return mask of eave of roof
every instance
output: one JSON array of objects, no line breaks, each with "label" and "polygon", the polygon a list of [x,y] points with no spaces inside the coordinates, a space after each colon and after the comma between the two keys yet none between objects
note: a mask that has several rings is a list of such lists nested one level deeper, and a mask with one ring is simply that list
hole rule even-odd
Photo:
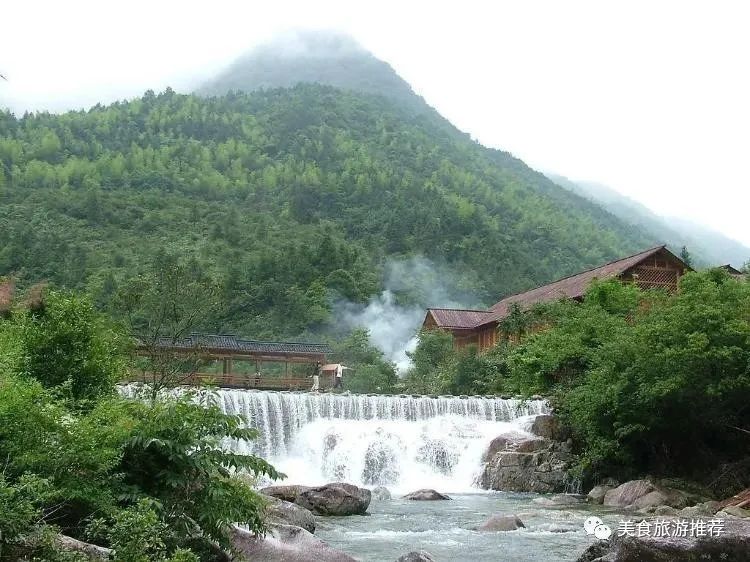
[{"label": "eave of roof", "polygon": [[458,329],[472,329],[482,321],[482,317],[491,313],[485,310],[463,309],[439,308],[427,308],[427,314],[432,316],[439,328]]},{"label": "eave of roof", "polygon": [[666,251],[680,261],[676,256],[667,250],[665,245],[659,245],[633,255],[618,259],[560,279],[551,283],[520,293],[509,296],[499,301],[488,310],[492,313],[482,320],[479,325],[496,322],[507,316],[513,305],[517,305],[524,309],[539,303],[568,298],[579,298],[583,296],[594,279],[610,279],[618,276],[649,257],[661,251]]}]

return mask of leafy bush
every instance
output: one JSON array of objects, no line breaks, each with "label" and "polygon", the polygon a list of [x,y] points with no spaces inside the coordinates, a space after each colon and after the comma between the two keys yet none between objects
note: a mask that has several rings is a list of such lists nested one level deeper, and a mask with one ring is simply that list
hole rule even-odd
[{"label": "leafy bush", "polygon": [[629,475],[646,472],[687,474],[746,453],[749,439],[742,431],[750,414],[750,284],[739,282],[718,271],[688,274],[681,280],[679,292],[673,295],[647,292],[632,300],[631,289],[614,282],[594,286],[580,306],[572,303],[560,305],[551,319],[552,327],[528,338],[509,353],[510,377],[522,391],[552,393],[561,414],[571,426],[580,445],[582,468],[590,472]]},{"label": "leafy bush", "polygon": [[95,536],[105,535],[113,550],[112,562],[196,562],[200,559],[192,552],[182,549],[175,549],[172,555],[168,557],[168,543],[174,543],[174,533],[166,523],[159,518],[154,502],[143,498],[135,505],[123,510],[116,515],[111,523],[102,519],[93,520],[89,526],[88,532]]},{"label": "leafy bush", "polygon": [[[60,551],[54,538],[58,531],[85,540],[87,527],[102,546],[114,546],[118,560],[192,561],[197,553],[209,560],[219,546],[228,547],[228,529],[232,523],[240,523],[261,534],[264,530],[264,501],[246,482],[234,475],[238,471],[247,471],[254,476],[279,476],[270,464],[255,456],[235,454],[221,448],[229,440],[255,438],[255,431],[245,428],[242,417],[225,415],[212,401],[212,394],[172,396],[164,395],[154,400],[133,400],[119,397],[113,383],[123,364],[119,335],[104,318],[95,313],[85,299],[51,291],[42,308],[32,311],[17,310],[7,319],[0,319],[0,356],[8,359],[0,363],[0,458],[5,460],[0,485],[0,531],[6,544],[22,547],[30,559],[69,561],[78,556]],[[42,361],[60,356],[60,361],[46,372]]]},{"label": "leafy bush", "polygon": [[126,496],[133,500],[145,496],[156,500],[166,521],[186,539],[195,535],[196,528],[212,539],[226,546],[228,527],[234,523],[244,524],[261,533],[265,529],[262,517],[265,503],[245,482],[232,474],[237,471],[246,471],[255,476],[280,477],[274,468],[258,456],[233,453],[221,447],[228,440],[251,440],[257,436],[257,431],[244,427],[243,417],[224,414],[214,402],[209,392],[197,396],[186,394],[178,398],[164,398],[151,402],[133,402],[128,405],[133,421],[133,426],[123,448],[123,456],[120,468],[124,475],[123,483]]},{"label": "leafy bush", "polygon": [[19,358],[16,368],[17,372],[40,382],[47,388],[55,388],[75,401],[95,399],[114,392],[114,385],[124,373],[123,353],[125,342],[108,319],[95,311],[94,306],[85,298],[66,292],[50,291],[44,295],[42,303],[35,309],[17,313],[13,318],[18,327]]}]

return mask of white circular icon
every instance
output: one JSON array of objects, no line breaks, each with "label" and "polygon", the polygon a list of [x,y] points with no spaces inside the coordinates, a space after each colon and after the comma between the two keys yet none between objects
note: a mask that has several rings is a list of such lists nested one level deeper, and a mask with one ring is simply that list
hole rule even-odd
[{"label": "white circular icon", "polygon": [[595,530],[597,526],[603,525],[603,521],[599,518],[595,516],[592,516],[587,518],[584,522],[584,528],[587,534],[594,534]]},{"label": "white circular icon", "polygon": [[594,530],[594,534],[597,539],[606,540],[611,536],[612,532],[608,526],[603,524],[598,524]]}]

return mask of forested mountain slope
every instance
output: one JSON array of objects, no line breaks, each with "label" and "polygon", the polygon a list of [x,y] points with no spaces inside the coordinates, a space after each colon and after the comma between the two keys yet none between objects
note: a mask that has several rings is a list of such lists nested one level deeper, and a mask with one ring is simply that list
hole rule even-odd
[{"label": "forested mountain slope", "polygon": [[330,303],[335,297],[362,302],[381,289],[380,268],[388,257],[420,254],[455,269],[463,289],[490,303],[498,297],[642,248],[654,242],[617,220],[596,205],[562,189],[506,153],[483,148],[464,135],[446,133],[446,124],[430,114],[416,114],[393,100],[308,84],[290,88],[208,98],[167,92],[157,95],[149,91],[141,99],[59,115],[0,116],[0,274],[16,273],[22,284],[45,279],[66,287],[89,288],[105,306],[115,291],[160,251],[174,252],[193,260],[193,267],[221,279],[226,308],[206,329],[226,330],[256,337],[292,337],[330,323]]},{"label": "forested mountain slope", "polygon": [[594,201],[628,224],[667,244],[677,253],[684,245],[688,248],[699,266],[721,265],[730,263],[739,268],[750,258],[750,248],[713,230],[681,219],[659,216],[643,205],[625,196],[606,186],[590,182],[573,182],[562,176],[550,175],[551,179],[559,185]]}]

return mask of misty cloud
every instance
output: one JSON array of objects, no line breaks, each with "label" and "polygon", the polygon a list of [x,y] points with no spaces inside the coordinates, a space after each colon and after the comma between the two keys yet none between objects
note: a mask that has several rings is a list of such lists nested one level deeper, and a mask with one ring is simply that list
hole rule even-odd
[{"label": "misty cloud", "polygon": [[441,267],[422,257],[414,257],[409,259],[389,261],[385,269],[384,290],[380,295],[373,297],[367,305],[345,301],[334,303],[334,314],[341,326],[347,329],[366,328],[370,333],[371,342],[383,352],[387,359],[395,363],[399,373],[403,373],[411,364],[406,352],[415,350],[417,342],[416,335],[424,318],[426,306],[439,307],[468,308],[478,305],[475,298],[460,289],[459,282],[447,267]]}]

